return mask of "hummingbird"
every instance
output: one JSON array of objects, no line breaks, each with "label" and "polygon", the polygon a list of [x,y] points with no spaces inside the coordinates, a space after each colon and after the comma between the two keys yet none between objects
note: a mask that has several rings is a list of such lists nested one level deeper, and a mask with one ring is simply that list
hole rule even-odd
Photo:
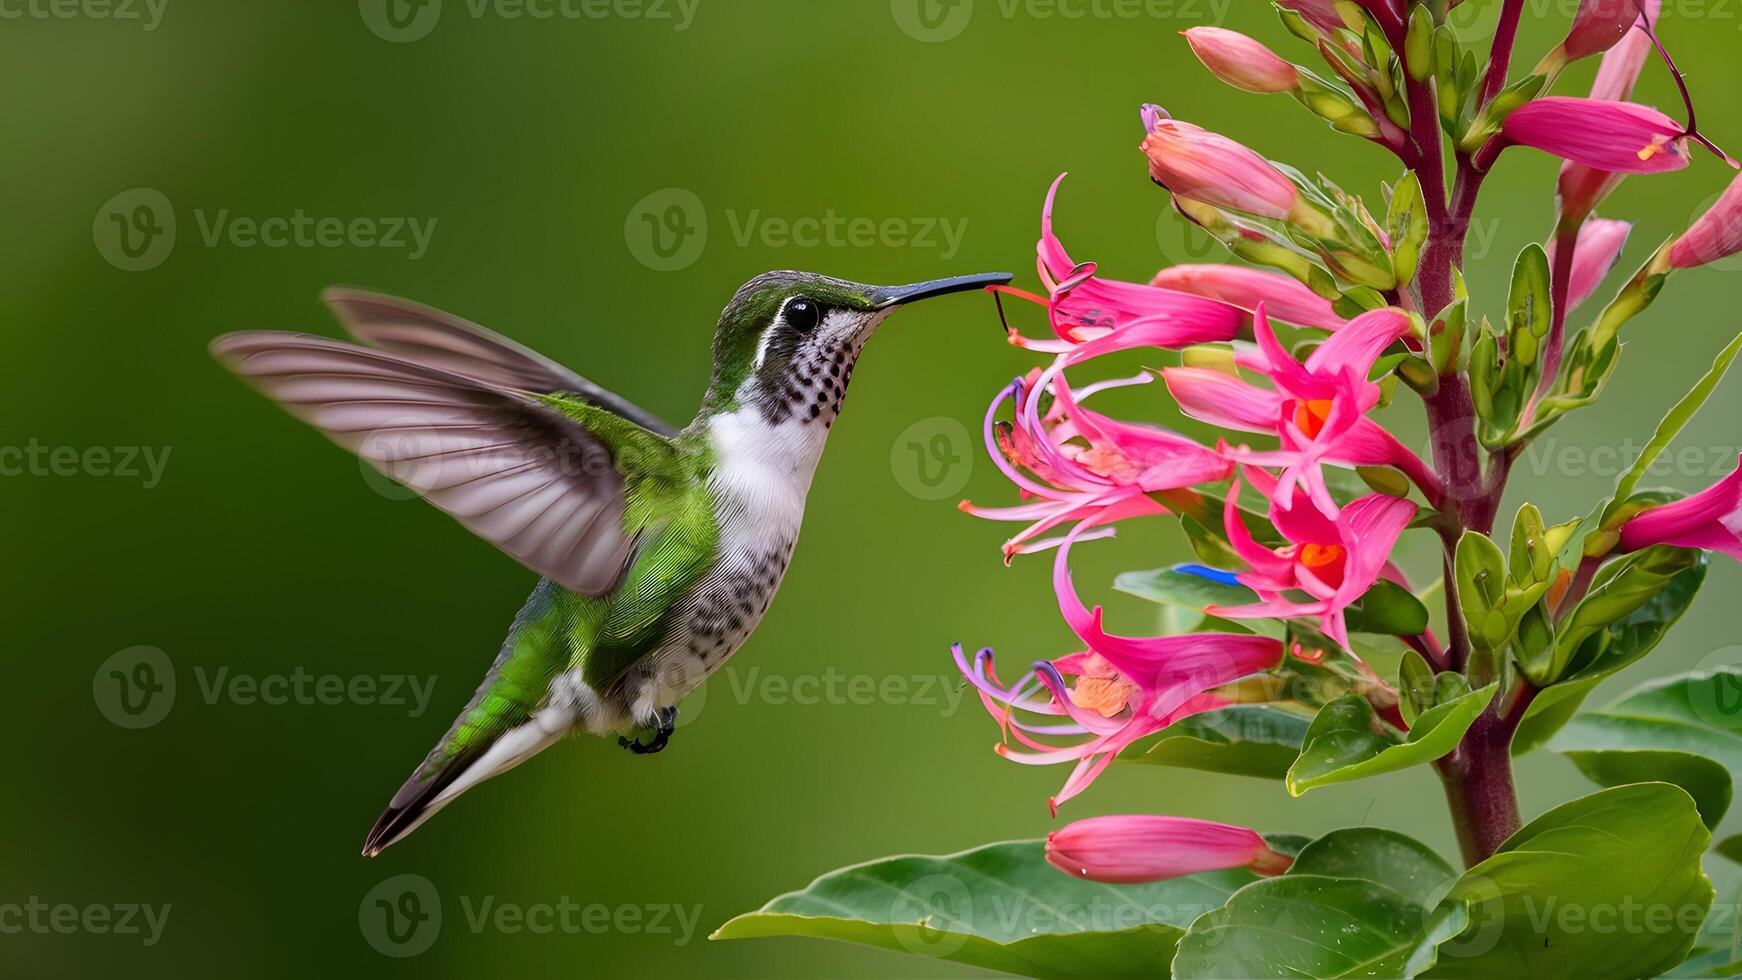
[{"label": "hummingbird", "polygon": [[812,479],[864,343],[894,310],[920,300],[1008,283],[1005,273],[964,276],[894,287],[866,285],[809,273],[782,271],[757,276],[738,289],[714,328],[710,382],[694,420],[681,430],[540,354],[464,319],[394,297],[344,288],[329,289],[322,298],[357,344],[303,334],[252,330],[219,337],[210,348],[219,361],[281,406],[541,576],[472,699],[392,798],[365,838],[363,856],[376,857],[470,788],[521,763],[571,733],[610,737],[638,755],[662,751],[675,731],[678,703],[744,643],[765,615],[793,556]]}]

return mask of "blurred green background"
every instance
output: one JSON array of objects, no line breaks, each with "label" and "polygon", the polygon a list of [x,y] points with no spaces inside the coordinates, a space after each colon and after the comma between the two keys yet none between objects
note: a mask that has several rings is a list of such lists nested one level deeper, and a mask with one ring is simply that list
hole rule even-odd
[{"label": "blurred green background", "polygon": [[[453,0],[398,30],[376,2],[131,0],[132,20],[94,16],[108,6],[6,2],[0,50],[8,85],[0,211],[8,350],[0,365],[0,446],[152,449],[162,473],[4,477],[10,769],[1,818],[0,903],[172,906],[158,943],[86,929],[0,934],[0,970],[10,975],[573,975],[910,977],[970,974],[954,965],[807,941],[707,943],[707,931],[830,868],[895,852],[947,852],[1049,830],[1045,800],[1067,773],[997,760],[994,727],[949,677],[948,643],[993,644],[1015,664],[1069,650],[1039,558],[1002,568],[997,546],[1008,530],[959,515],[953,501],[1013,497],[966,435],[997,388],[1035,361],[1003,343],[989,301],[961,296],[902,313],[871,346],[814,487],[808,528],[780,600],[745,650],[690,704],[672,751],[639,759],[602,740],[577,740],[476,791],[376,862],[357,857],[364,830],[474,688],[534,577],[248,391],[208,359],[206,341],[238,327],[337,331],[315,299],[322,286],[347,282],[407,295],[492,325],[672,419],[688,419],[706,380],[711,324],[730,292],[753,273],[790,266],[880,283],[1007,267],[1028,287],[1043,189],[1068,168],[1058,217],[1067,246],[1111,275],[1137,280],[1200,249],[1169,223],[1137,153],[1139,103],[1150,99],[1374,199],[1395,168],[1378,148],[1333,134],[1287,99],[1244,96],[1209,81],[1176,32],[1205,21],[1245,30],[1304,62],[1265,4],[1241,0],[979,0],[927,30],[912,1],[714,0],[572,5],[548,20]],[[1536,498],[1555,520],[1583,513],[1717,349],[1740,327],[1735,266],[1681,274],[1632,334],[1631,353],[1604,403],[1565,422],[1519,466],[1512,503]],[[1358,822],[1404,829],[1455,853],[1436,781],[1425,769],[1288,799],[1279,785],[1189,772],[1115,769],[1064,816],[1153,809],[1308,834]],[[1492,314],[1516,249],[1549,229],[1555,160],[1514,149],[1488,187],[1472,240],[1470,279]],[[1737,5],[1669,3],[1662,29],[1701,96],[1702,129],[1742,148]],[[1604,211],[1640,222],[1617,280],[1698,212],[1728,177],[1710,157],[1683,173],[1628,181]],[[544,935],[470,926],[467,908],[576,904],[701,907],[693,935],[644,928]],[[290,676],[413,677],[435,685],[425,712],[372,700],[271,705],[204,690],[217,678]],[[443,900],[440,938],[418,958],[384,957],[358,926],[366,894],[400,873],[427,876]],[[1159,523],[1079,551],[1077,580],[1129,632],[1152,625],[1153,609],[1106,590],[1115,571],[1183,559],[1178,532]],[[1619,682],[1736,658],[1735,565],[1719,562],[1701,603],[1666,647]],[[164,651],[178,688],[161,722],[131,731],[105,716],[106,660],[140,645]],[[1742,388],[1730,384],[1689,431],[1670,484],[1693,489],[1735,464]],[[344,220],[349,244],[251,248],[232,223],[298,216]],[[1569,763],[1541,754],[1519,765],[1527,816],[1587,788]],[[174,248],[129,259],[113,224],[156,199],[174,215]],[[1520,62],[1558,40],[1572,2],[1529,4]],[[877,222],[872,240],[787,240],[781,230],[833,216]],[[416,219],[428,247],[389,247],[348,231],[354,219]],[[1166,419],[1155,391],[1120,393],[1125,411]],[[1641,98],[1675,109],[1667,73],[1652,67]],[[1389,417],[1419,446],[1419,411],[1403,403]],[[1496,5],[1470,2],[1466,34],[1481,37]],[[1592,66],[1581,65],[1559,91],[1581,95]],[[1417,541],[1405,557],[1420,571],[1434,559]]]}]

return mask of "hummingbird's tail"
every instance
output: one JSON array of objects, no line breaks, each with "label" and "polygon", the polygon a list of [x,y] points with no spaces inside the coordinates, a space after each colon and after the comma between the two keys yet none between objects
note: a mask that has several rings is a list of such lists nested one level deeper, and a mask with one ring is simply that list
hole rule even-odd
[{"label": "hummingbird's tail", "polygon": [[562,591],[547,580],[536,589],[515,622],[492,669],[443,738],[395,794],[366,837],[362,854],[371,858],[410,833],[454,799],[477,784],[517,766],[567,734],[575,722],[574,708],[549,703],[550,684],[568,665],[560,640],[572,610],[562,599]]}]

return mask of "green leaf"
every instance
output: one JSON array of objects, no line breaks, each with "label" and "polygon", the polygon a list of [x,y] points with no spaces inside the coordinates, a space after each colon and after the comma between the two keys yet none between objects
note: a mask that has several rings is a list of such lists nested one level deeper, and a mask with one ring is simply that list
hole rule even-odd
[{"label": "green leaf", "polygon": [[1299,851],[1288,873],[1362,879],[1387,886],[1421,907],[1431,907],[1445,891],[1445,886],[1458,876],[1458,872],[1431,848],[1403,834],[1381,828],[1361,827],[1336,830],[1314,840]]},{"label": "green leaf", "polygon": [[1671,410],[1662,421],[1640,456],[1618,484],[1612,508],[1616,507],[1633,493],[1639,482],[1650,470],[1658,458],[1706,402],[1719,384],[1742,349],[1742,335],[1738,335],[1716,358],[1711,369]]},{"label": "green leaf", "polygon": [[1395,273],[1401,281],[1407,281],[1414,276],[1429,229],[1424,197],[1417,175],[1412,171],[1405,173],[1391,195],[1387,218],[1388,231],[1392,242],[1392,261]]},{"label": "green leaf", "polygon": [[1545,686],[1563,676],[1586,640],[1644,606],[1668,587],[1674,577],[1704,560],[1702,553],[1694,550],[1658,545],[1606,566],[1598,575],[1595,584],[1570,615],[1557,625],[1553,659],[1544,676],[1531,679],[1540,686]]},{"label": "green leaf", "polygon": [[1256,879],[1246,871],[1216,872],[1145,885],[1113,886],[1078,879],[1047,865],[1040,840],[994,844],[951,856],[898,856],[851,867],[824,875],[803,890],[778,897],[758,911],[737,916],[719,928],[710,939],[731,939],[788,936],[833,939],[1035,977],[1110,976],[1163,976],[1186,927],[1201,913],[1220,907],[1237,888]]},{"label": "green leaf", "polygon": [[1703,554],[1644,605],[1586,641],[1558,682],[1540,692],[1532,703],[1513,741],[1512,754],[1519,755],[1543,745],[1572,718],[1585,697],[1602,681],[1650,653],[1687,610],[1703,584],[1709,563]]},{"label": "green leaf", "polygon": [[1464,913],[1469,923],[1456,937],[1439,945],[1438,964],[1425,976],[1485,980],[1498,977],[1570,978],[1601,980],[1655,976],[1681,962],[1690,951],[1715,893],[1699,862],[1710,837],[1690,797],[1679,788],[1660,782],[1612,788],[1565,804],[1532,821],[1502,844],[1498,852],[1461,875],[1440,907],[1441,914]]},{"label": "green leaf", "polygon": [[1201,612],[1206,606],[1236,606],[1259,602],[1257,594],[1242,586],[1224,584],[1181,570],[1181,565],[1157,570],[1128,572],[1118,575],[1113,583],[1116,590],[1157,603],[1179,606]]},{"label": "green leaf", "polygon": [[1517,621],[1508,617],[1503,607],[1507,582],[1506,558],[1497,544],[1486,536],[1474,531],[1465,531],[1455,548],[1454,569],[1459,590],[1458,597],[1471,641],[1483,650],[1492,651],[1500,649],[1510,638]]},{"label": "green leaf", "polygon": [[1352,631],[1399,636],[1412,636],[1422,634],[1428,627],[1429,613],[1426,607],[1404,587],[1388,580],[1381,579],[1358,600],[1345,609],[1345,617],[1348,629]]},{"label": "green leaf", "polygon": [[1600,711],[1578,715],[1550,742],[1550,748],[1568,756],[1588,777],[1602,785],[1616,785],[1653,779],[1674,783],[1692,795],[1708,828],[1717,826],[1732,801],[1734,776],[1742,769],[1742,668],[1675,676],[1647,684]]},{"label": "green leaf", "polygon": [[1320,786],[1356,780],[1432,762],[1451,752],[1494,695],[1495,684],[1434,707],[1421,715],[1405,737],[1377,724],[1370,704],[1359,694],[1344,695],[1325,706],[1311,724],[1301,754],[1289,771],[1286,784],[1291,795],[1298,796]]},{"label": "green leaf", "polygon": [[1119,761],[1186,768],[1281,780],[1299,753],[1311,719],[1288,709],[1268,704],[1239,704],[1192,715],[1175,723],[1155,735],[1139,740],[1119,754]]},{"label": "green leaf", "polygon": [[1435,672],[1420,653],[1412,649],[1405,653],[1400,661],[1398,688],[1400,695],[1399,708],[1406,722],[1412,724],[1421,713],[1431,707],[1435,700]]},{"label": "green leaf", "polygon": [[1223,907],[1210,911],[1192,924],[1173,961],[1173,975],[1181,980],[1222,980],[1226,978],[1324,978],[1413,976],[1432,961],[1438,936],[1423,936],[1424,909],[1395,890],[1368,880],[1292,873],[1245,886]]}]

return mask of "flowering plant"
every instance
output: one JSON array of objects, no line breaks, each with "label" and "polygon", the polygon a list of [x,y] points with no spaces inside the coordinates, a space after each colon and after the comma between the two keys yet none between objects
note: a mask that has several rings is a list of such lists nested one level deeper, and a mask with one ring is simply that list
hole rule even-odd
[{"label": "flowering plant", "polygon": [[[1117,973],[1187,977],[1626,977],[1742,973],[1732,942],[1711,932],[1712,887],[1700,864],[1742,764],[1742,708],[1724,694],[1742,675],[1728,670],[1655,682],[1601,711],[1579,710],[1596,684],[1647,655],[1692,602],[1712,551],[1742,559],[1742,470],[1689,497],[1639,484],[1742,351],[1739,336],[1664,420],[1609,499],[1551,518],[1532,503],[1501,514],[1510,468],[1534,438],[1599,397],[1620,362],[1622,327],[1648,308],[1673,273],[1742,251],[1742,177],[1696,223],[1658,249],[1584,330],[1570,320],[1621,256],[1631,225],[1595,212],[1624,177],[1687,168],[1701,146],[1736,167],[1696,126],[1692,102],[1656,32],[1659,0],[1582,0],[1564,41],[1521,78],[1509,71],[1523,0],[1504,0],[1485,64],[1446,25],[1456,0],[1277,0],[1286,30],[1315,49],[1330,74],[1292,64],[1255,39],[1214,27],[1186,31],[1193,52],[1216,77],[1247,92],[1290,95],[1333,127],[1394,153],[1404,169],[1378,206],[1152,105],[1141,108],[1143,160],[1181,218],[1221,242],[1241,264],[1172,266],[1145,283],[1115,281],[1067,252],[1053,226],[1064,177],[1045,196],[1037,254],[1041,291],[993,290],[1044,309],[1049,335],[1009,331],[1011,342],[1049,360],[997,393],[984,420],[989,453],[1022,499],[1007,507],[962,506],[970,515],[1022,525],[1002,546],[1007,562],[1040,555],[1078,647],[1001,675],[991,649],[953,655],[1002,734],[997,753],[1016,763],[1071,767],[1049,804],[1056,815],[1117,760],[1279,779],[1290,795],[1425,764],[1443,781],[1463,868],[1399,832],[1353,827],[1310,840],[1182,817],[1142,814],[1076,820],[1037,843],[1000,844],[948,858],[898,858],[838,872],[725,926],[720,936],[802,934],[860,941],[1034,975]],[[1562,157],[1553,233],[1517,256],[1508,295],[1488,301],[1468,294],[1462,275],[1465,237],[1483,180],[1514,146]],[[1190,564],[1120,576],[1114,587],[1172,609],[1162,636],[1113,633],[1072,581],[1072,551],[1136,518],[1176,521],[1198,558]],[[1523,821],[1510,759],[1543,745],[1566,754],[1603,790]],[[1087,407],[1099,392],[1148,384],[1216,436],[1203,440]],[[1652,56],[1661,55],[1686,102],[1684,121],[1626,99]],[[1424,459],[1375,420],[1376,410],[1404,396],[1424,406],[1432,448]],[[1171,350],[1170,366],[1134,377],[1082,379],[1110,354]],[[1086,911],[1025,930],[994,914],[1001,898]],[[1589,98],[1549,94],[1566,64],[1602,56]],[[1407,575],[1394,552],[1408,534],[1438,551],[1430,574]]]}]

